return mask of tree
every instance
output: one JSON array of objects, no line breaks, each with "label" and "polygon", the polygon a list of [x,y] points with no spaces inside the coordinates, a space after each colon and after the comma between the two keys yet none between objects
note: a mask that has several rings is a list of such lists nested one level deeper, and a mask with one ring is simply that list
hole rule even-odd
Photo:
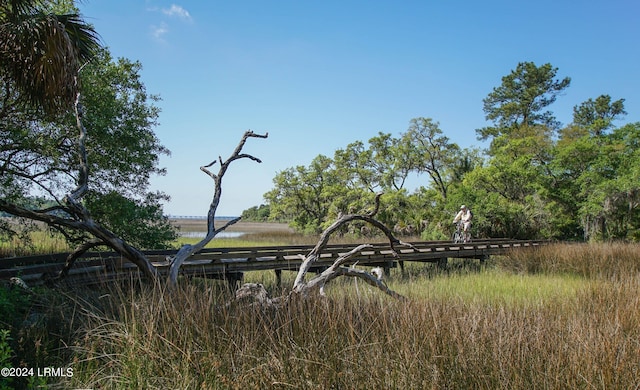
[{"label": "tree", "polygon": [[548,214],[545,210],[543,201],[533,186],[531,179],[536,177],[535,171],[530,169],[525,159],[518,160],[513,164],[503,162],[494,157],[487,166],[477,168],[465,176],[463,183],[451,190],[445,206],[447,210],[457,210],[461,204],[470,205],[474,213],[473,235],[479,237],[507,237],[521,239],[530,239],[543,236],[543,231],[548,230]]},{"label": "tree", "polygon": [[351,188],[358,188],[367,190],[375,194],[378,190],[389,191],[402,189],[408,176],[412,170],[409,151],[405,149],[400,139],[394,138],[391,134],[379,132],[377,136],[368,139],[368,149],[362,141],[356,141],[350,144],[344,149],[338,149],[334,154],[334,163],[344,182]]},{"label": "tree", "polygon": [[273,180],[274,188],[263,196],[270,206],[271,218],[291,221],[292,227],[300,231],[308,233],[317,233],[321,231],[323,225],[327,220],[332,210],[337,214],[342,206],[332,207],[334,205],[345,205],[344,199],[350,198],[351,188],[345,185],[345,177],[340,171],[335,169],[334,162],[331,158],[323,155],[318,155],[311,162],[308,167],[300,166],[289,168],[277,174]]},{"label": "tree", "polygon": [[[397,202],[387,202],[387,207],[383,208],[380,213],[382,223],[395,225],[402,214],[408,214],[406,208],[399,212],[397,205],[407,204],[407,191],[403,189],[406,178],[412,171],[411,161],[412,156],[399,139],[393,137],[389,134],[380,133],[368,141],[368,149],[362,141],[353,142],[344,149],[337,149],[333,159],[320,155],[313,159],[308,167],[300,166],[290,168],[278,173],[274,179],[274,189],[263,195],[271,207],[271,219],[289,220],[295,229],[308,233],[319,233],[341,215],[351,214],[371,203],[377,190],[382,189],[387,192],[386,198],[393,197]],[[343,225],[352,233],[357,233],[368,229],[356,221],[356,223]],[[411,225],[404,219],[401,224]]]},{"label": "tree", "polygon": [[412,245],[398,240],[384,224],[374,218],[379,209],[379,202],[381,194],[377,194],[375,200],[375,207],[371,212],[364,214],[350,214],[342,215],[323,231],[315,247],[307,254],[298,271],[291,293],[301,296],[306,296],[315,290],[324,295],[324,286],[330,281],[340,276],[348,276],[360,278],[390,295],[397,298],[404,299],[404,297],[391,290],[380,280],[368,272],[345,266],[352,258],[371,245],[365,244],[359,245],[348,252],[339,256],[332,266],[307,282],[304,278],[315,262],[320,258],[330,239],[332,234],[341,229],[344,225],[357,220],[363,221],[382,231],[388,238],[393,257],[398,257],[395,247],[396,243],[416,249]]},{"label": "tree", "polygon": [[21,93],[24,102],[33,107],[42,107],[49,115],[71,108],[78,93],[77,72],[81,65],[90,59],[93,53],[99,47],[97,34],[89,24],[85,23],[77,12],[58,14],[51,12],[54,2],[38,0],[15,0],[0,2],[0,68],[4,76],[10,78]]},{"label": "tree", "polygon": [[[87,132],[82,123],[83,112],[80,105],[76,104],[75,116],[79,133],[77,147],[77,155],[80,161],[77,165],[76,187],[61,199],[57,198],[54,192],[56,181],[64,183],[64,179],[60,180],[55,173],[62,173],[55,166],[50,171],[46,165],[41,171],[40,166],[36,166],[37,172],[30,172],[34,167],[30,165],[32,161],[47,161],[35,150],[28,150],[32,153],[22,154],[23,150],[18,149],[16,155],[8,153],[3,156],[6,160],[4,166],[10,165],[9,174],[14,173],[20,181],[25,183],[27,187],[52,184],[51,186],[43,186],[42,191],[54,199],[55,205],[44,209],[34,210],[6,199],[0,199],[0,210],[16,216],[42,222],[64,233],[66,229],[90,234],[93,238],[80,244],[67,260],[67,263],[60,275],[64,276],[74,261],[86,251],[98,245],[107,245],[137,265],[146,276],[156,279],[158,275],[156,269],[140,251],[123,240],[114,233],[95,221],[82,201],[89,191],[89,172],[87,159],[86,144]],[[26,164],[13,171],[13,166],[16,162]],[[50,182],[46,182],[50,175],[54,175]],[[62,159],[69,157],[62,154]]]},{"label": "tree", "polygon": [[626,113],[624,109],[624,99],[620,99],[612,103],[610,95],[602,95],[594,100],[589,99],[573,109],[573,120],[574,124],[588,129],[592,135],[599,136],[609,129],[613,126],[613,121]]},{"label": "tree", "polygon": [[333,160],[336,167],[339,167],[339,171],[341,179],[348,188],[363,188],[370,192],[374,193],[380,189],[382,184],[382,172],[377,169],[374,161],[373,150],[370,148],[366,148],[363,142],[358,140],[347,145],[346,149],[339,149],[335,151]]},{"label": "tree", "polygon": [[[82,120],[93,130],[86,136],[85,145],[89,157],[87,168],[91,173],[85,206],[94,219],[124,236],[140,240],[144,236],[157,238],[145,241],[144,248],[164,246],[175,237],[166,218],[159,218],[161,214],[160,202],[166,198],[163,194],[152,194],[148,192],[150,176],[165,173],[158,166],[158,156],[169,153],[159,142],[153,131],[160,110],[153,104],[157,99],[147,94],[139,76],[140,64],[121,59],[116,63],[104,49],[82,70],[82,102],[88,107]],[[35,112],[21,111],[15,103],[18,94],[11,91],[12,83],[6,82],[3,103],[0,113],[0,131],[3,135],[0,174],[4,183],[2,199],[17,204],[25,204],[34,194],[48,199],[48,208],[64,207],[64,196],[76,188],[78,163],[75,157],[75,144],[74,119],[71,114],[56,120],[46,120]],[[138,224],[130,222],[135,217]]]},{"label": "tree", "polygon": [[[0,149],[0,180],[4,184],[0,199],[0,210],[15,216],[45,223],[79,245],[69,258],[62,276],[81,254],[97,245],[107,245],[132,261],[149,277],[157,278],[157,271],[137,248],[124,240],[108,226],[114,219],[98,221],[87,207],[94,200],[94,205],[108,205],[103,201],[130,205],[152,217],[157,214],[157,207],[161,194],[152,195],[145,193],[149,175],[159,172],[156,168],[158,154],[165,153],[151,130],[158,112],[148,101],[148,97],[137,75],[140,66],[121,63],[121,79],[114,80],[111,73],[97,77],[93,71],[109,62],[103,52],[92,65],[83,61],[97,53],[97,40],[92,28],[82,22],[77,13],[62,15],[49,12],[49,6],[61,6],[53,2],[4,1],[1,8],[3,43],[0,55],[0,71],[3,75],[2,102],[0,113],[2,139]],[[48,207],[34,209],[28,199],[35,196],[47,198]],[[93,100],[104,103],[103,110],[85,110],[86,104]],[[90,171],[107,172],[96,181],[90,181]],[[81,90],[81,77],[96,82]],[[90,133],[86,130],[84,120],[97,128]],[[128,164],[121,159],[123,147],[127,157],[131,157]],[[118,139],[114,131],[131,137]],[[80,97],[80,90],[87,93],[86,99]],[[114,108],[117,114],[107,118],[114,113],[106,108]],[[136,224],[128,224],[131,232]],[[81,74],[80,67],[88,70]],[[89,154],[97,158],[88,159]]]},{"label": "tree", "polygon": [[[413,235],[426,224],[425,219],[428,213],[420,206],[424,203],[417,196],[413,200],[404,185],[410,174],[428,172],[433,185],[444,200],[450,183],[458,181],[480,161],[476,152],[461,151],[459,147],[444,136],[437,123],[428,118],[417,118],[412,120],[408,131],[397,138],[390,134],[381,132],[367,141],[368,145],[361,141],[351,142],[346,148],[336,150],[333,160],[323,155],[316,157],[308,167],[300,166],[287,169],[277,174],[274,180],[274,189],[264,196],[269,203],[272,219],[290,220],[294,229],[318,234],[340,215],[351,214],[371,203],[376,192],[381,191],[385,192],[385,202],[377,217],[382,223],[395,227],[396,234]],[[359,221],[342,226],[350,233],[367,235],[371,230]]]},{"label": "tree", "polygon": [[207,233],[203,239],[193,245],[189,244],[183,245],[171,259],[170,269],[168,279],[170,285],[175,286],[177,282],[179,270],[184,261],[201,250],[218,234],[223,231],[228,227],[238,222],[241,218],[236,218],[226,222],[223,226],[216,228],[216,215],[217,209],[221,200],[223,178],[231,164],[235,161],[241,159],[249,159],[261,164],[261,160],[249,154],[243,153],[243,149],[245,144],[249,138],[268,138],[268,133],[261,135],[249,130],[245,132],[243,136],[230,157],[223,161],[222,157],[217,158],[220,164],[219,170],[216,174],[208,169],[215,164],[216,160],[207,165],[200,167],[201,171],[211,177],[214,181],[214,192],[207,216]]},{"label": "tree", "polygon": [[394,246],[403,245],[417,250],[413,245],[401,241],[394,236],[390,229],[374,217],[379,209],[381,193],[375,196],[375,206],[373,210],[365,214],[359,213],[341,215],[323,231],[317,243],[311,251],[305,256],[296,276],[291,292],[287,295],[271,298],[262,284],[248,283],[242,286],[236,293],[235,298],[236,302],[248,302],[253,305],[257,304],[264,307],[279,307],[286,304],[296,297],[304,298],[314,293],[324,294],[324,288],[327,283],[341,276],[346,276],[360,279],[397,299],[405,299],[405,297],[388,288],[384,282],[373,274],[348,265],[353,265],[353,258],[368,248],[373,246],[369,244],[360,244],[349,251],[340,255],[326,270],[307,280],[307,275],[326,248],[332,235],[339,231],[344,229],[344,225],[357,221],[362,221],[381,231],[388,238],[392,257],[399,257]]},{"label": "tree", "polygon": [[[489,205],[484,202],[485,198],[479,198],[483,211],[495,210],[489,220],[493,226],[486,227],[486,233],[492,235],[498,232],[509,237],[533,237],[541,235],[543,230],[549,230],[548,221],[549,211],[545,209],[545,204],[540,194],[543,188],[548,184],[547,179],[553,175],[552,166],[554,136],[560,124],[556,120],[551,111],[547,110],[561,92],[569,86],[570,78],[556,79],[557,69],[546,63],[539,67],[531,62],[520,63],[509,75],[503,77],[501,85],[495,88],[483,101],[486,118],[493,122],[493,126],[476,130],[480,140],[492,139],[488,153],[491,157],[486,166],[478,169],[476,173],[470,176],[468,183],[489,194],[493,197],[500,196]],[[495,205],[500,205],[503,210],[497,210]]]},{"label": "tree", "polygon": [[460,157],[460,148],[455,144],[450,142],[448,137],[444,136],[442,131],[439,127],[439,123],[435,122],[430,118],[415,118],[411,120],[409,128],[407,132],[403,134],[401,143],[404,147],[405,153],[410,156],[411,162],[410,167],[420,173],[427,173],[431,179],[434,186],[441,195],[444,200],[447,196],[447,191],[450,181],[448,174],[456,164],[456,160]]},{"label": "tree", "polygon": [[253,206],[243,211],[241,216],[243,220],[253,221],[260,222],[266,222],[269,220],[270,212],[270,205],[262,204],[258,206]]},{"label": "tree", "polygon": [[368,141],[373,163],[373,170],[379,175],[381,187],[384,191],[399,191],[403,189],[407,178],[414,168],[411,164],[412,163],[410,151],[402,141],[402,140],[391,136],[391,134],[387,134],[380,132],[377,136],[372,138]]},{"label": "tree", "polygon": [[600,140],[597,154],[587,169],[583,171],[577,180],[580,190],[579,195],[584,201],[579,203],[579,214],[587,239],[631,239],[638,240],[640,236],[640,172],[638,165],[640,158],[640,123],[631,123],[617,129]]},{"label": "tree", "polygon": [[[551,173],[547,176],[544,194],[553,209],[554,224],[558,226],[559,235],[566,238],[583,238],[594,235],[589,232],[602,231],[601,224],[597,230],[593,222],[597,219],[593,214],[580,212],[588,198],[593,198],[596,183],[599,183],[608,176],[607,171],[614,168],[613,162],[608,160],[612,153],[616,154],[616,149],[609,151],[611,135],[605,132],[614,128],[613,121],[624,114],[624,98],[612,103],[609,95],[602,95],[594,100],[590,99],[574,107],[574,122],[561,130],[560,135],[552,150]],[[607,167],[604,171],[597,167],[602,164]],[[627,172],[617,172],[616,175],[624,176]],[[587,208],[593,210],[593,204]],[[592,221],[585,225],[586,220]]]},{"label": "tree", "polygon": [[487,120],[493,121],[494,126],[476,130],[480,140],[492,139],[490,152],[493,152],[495,148],[509,140],[511,135],[518,129],[524,126],[544,126],[555,132],[559,125],[552,113],[544,110],[554,102],[559,94],[570,85],[570,78],[566,77],[561,80],[555,79],[558,70],[547,63],[539,67],[532,62],[518,63],[517,68],[508,75],[503,77],[501,85],[495,88],[483,101],[485,114]]}]

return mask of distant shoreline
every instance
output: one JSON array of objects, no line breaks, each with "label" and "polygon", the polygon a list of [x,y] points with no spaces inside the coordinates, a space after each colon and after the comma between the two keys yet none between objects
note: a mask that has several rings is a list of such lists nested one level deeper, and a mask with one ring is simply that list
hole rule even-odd
[{"label": "distant shoreline", "polygon": [[[189,220],[198,221],[202,221],[200,220],[206,221],[208,217],[206,215],[204,216],[175,216],[171,215],[167,217],[170,219],[168,220],[174,220],[178,221],[180,220],[184,220],[191,221]],[[218,220],[231,220],[239,217],[237,216],[216,216],[215,219]]]},{"label": "distant shoreline", "polygon": [[[285,223],[265,222],[260,222],[242,221],[242,220],[226,228],[226,231],[231,232],[241,232],[246,234],[255,233],[281,231],[294,233],[294,230]],[[206,218],[178,218],[170,217],[170,222],[184,232],[203,232],[207,230],[207,222]],[[225,221],[236,217],[220,217],[215,219],[221,223],[216,225],[216,227],[222,226],[224,220]]]}]

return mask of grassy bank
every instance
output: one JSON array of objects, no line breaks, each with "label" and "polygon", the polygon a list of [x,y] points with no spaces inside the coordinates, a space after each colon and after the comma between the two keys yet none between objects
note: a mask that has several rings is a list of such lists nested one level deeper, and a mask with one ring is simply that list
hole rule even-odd
[{"label": "grassy bank", "polygon": [[[281,223],[267,223],[241,222],[229,227],[227,231],[235,233],[243,233],[238,237],[216,237],[207,244],[207,248],[295,245],[309,245],[317,243],[319,235],[305,235],[296,233],[285,224]],[[23,256],[67,252],[74,250],[67,243],[62,235],[54,232],[40,230],[29,233],[30,241],[26,240],[22,237],[16,237],[10,241],[0,242],[0,258],[4,257]],[[183,233],[206,233],[206,220],[174,220],[174,225]],[[185,237],[181,236],[171,243],[171,247],[177,249],[186,244],[195,244],[202,238]],[[354,237],[334,237],[331,243],[361,243],[363,239]],[[384,242],[384,236],[366,240],[368,242]]]},{"label": "grassy bank", "polygon": [[69,246],[62,235],[53,233],[46,231],[39,230],[28,233],[29,239],[25,241],[25,237],[16,236],[10,240],[4,241],[0,241],[0,257],[26,256],[38,254],[60,253],[70,251]]},{"label": "grassy bank", "polygon": [[[235,247],[312,244],[317,242],[317,236],[307,236],[296,233],[285,224],[279,223],[258,223],[242,221],[228,228],[228,232],[242,233],[241,236],[231,238],[223,237],[217,237],[210,241],[207,248]],[[0,241],[0,258],[7,257],[68,252],[72,250],[61,234],[43,230],[37,230],[28,233],[29,241],[23,237],[17,236],[8,241]],[[183,233],[206,233],[206,221],[200,220],[174,220],[174,225]],[[180,236],[170,245],[174,248],[178,248],[185,244],[194,244],[202,239]]]},{"label": "grassy bank", "polygon": [[[90,303],[82,303],[76,319],[81,322],[70,349],[74,376],[63,381],[68,387],[119,388],[241,389],[246,388],[400,388],[415,389],[470,388],[493,389],[533,388],[636,388],[640,383],[640,311],[640,249],[634,245],[556,245],[491,261],[481,269],[461,267],[442,274],[425,267],[412,267],[404,278],[394,275],[389,286],[411,298],[406,302],[395,301],[349,279],[341,279],[330,285],[329,298],[294,302],[285,309],[275,311],[222,305],[230,294],[214,283],[186,284],[169,294],[159,288],[116,289]],[[251,276],[269,283],[271,276]],[[276,293],[276,286],[268,284],[268,288]]]}]

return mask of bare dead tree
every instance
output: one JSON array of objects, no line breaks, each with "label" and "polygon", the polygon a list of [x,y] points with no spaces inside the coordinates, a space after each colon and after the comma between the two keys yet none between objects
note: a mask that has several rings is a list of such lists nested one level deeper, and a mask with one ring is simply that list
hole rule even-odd
[{"label": "bare dead tree", "polygon": [[177,281],[179,270],[184,261],[204,248],[215,236],[240,220],[240,217],[228,221],[222,226],[216,229],[216,225],[215,217],[222,193],[222,180],[231,163],[237,160],[245,158],[261,163],[260,159],[249,154],[242,153],[245,144],[249,138],[268,138],[268,132],[261,136],[248,129],[244,134],[231,156],[227,160],[223,161],[221,156],[218,159],[220,167],[216,175],[208,169],[215,164],[216,160],[207,165],[201,167],[200,169],[214,180],[214,194],[207,216],[207,234],[202,240],[193,245],[187,244],[182,246],[175,256],[171,259],[171,263],[168,281],[170,285],[175,285]]},{"label": "bare dead tree", "polygon": [[379,209],[381,193],[375,197],[375,209],[368,214],[352,214],[342,215],[322,233],[317,244],[305,257],[298,272],[291,292],[288,297],[276,298],[270,298],[262,285],[251,283],[243,285],[236,293],[236,300],[247,301],[250,296],[254,303],[271,306],[283,304],[293,295],[305,297],[315,292],[323,294],[324,285],[340,276],[347,276],[361,279],[370,285],[397,299],[405,299],[405,297],[388,288],[386,284],[376,276],[363,270],[349,267],[350,262],[365,249],[373,247],[369,244],[361,244],[346,253],[340,255],[331,266],[321,273],[305,282],[305,278],[314,264],[320,257],[327,245],[332,234],[337,231],[344,225],[357,220],[366,222],[384,233],[388,239],[393,257],[400,257],[395,249],[395,245],[401,245],[416,249],[413,245],[402,241],[396,238],[392,231],[374,217]]}]

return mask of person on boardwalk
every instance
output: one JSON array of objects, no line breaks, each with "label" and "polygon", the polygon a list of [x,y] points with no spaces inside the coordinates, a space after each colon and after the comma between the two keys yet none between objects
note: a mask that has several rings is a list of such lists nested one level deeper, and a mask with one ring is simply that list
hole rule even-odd
[{"label": "person on boardwalk", "polygon": [[469,242],[471,239],[471,235],[470,230],[472,222],[473,217],[473,213],[471,211],[466,205],[462,205],[459,211],[453,220],[453,224],[455,224],[459,221],[462,223],[463,231],[464,242]]}]

